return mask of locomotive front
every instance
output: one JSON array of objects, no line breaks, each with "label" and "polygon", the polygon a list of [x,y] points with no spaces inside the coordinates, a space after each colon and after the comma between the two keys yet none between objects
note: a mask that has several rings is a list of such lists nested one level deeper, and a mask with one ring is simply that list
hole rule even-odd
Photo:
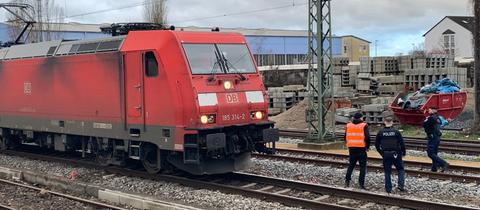
[{"label": "locomotive front", "polygon": [[196,97],[196,120],[192,127],[185,129],[195,131],[193,135],[185,135],[184,144],[183,164],[175,164],[180,168],[194,173],[201,174],[221,173],[244,169],[249,164],[251,152],[255,151],[270,154],[274,153],[275,143],[279,139],[278,130],[273,128],[274,123],[268,120],[268,106],[265,89],[260,75],[244,38],[239,34],[221,34],[218,39],[211,39],[207,42],[197,39],[193,41],[183,41],[182,46],[190,71],[194,97]]}]

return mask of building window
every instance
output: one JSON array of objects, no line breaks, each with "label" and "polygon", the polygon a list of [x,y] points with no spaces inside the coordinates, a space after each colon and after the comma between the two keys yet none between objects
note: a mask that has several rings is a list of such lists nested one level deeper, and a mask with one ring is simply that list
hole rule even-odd
[{"label": "building window", "polygon": [[443,37],[444,46],[445,54],[454,56],[455,52],[455,45],[456,47],[455,40],[455,34],[450,33],[448,34],[444,34]]},{"label": "building window", "polygon": [[346,55],[347,51],[347,46],[344,46],[344,52]]},{"label": "building window", "polygon": [[450,49],[450,36],[448,35],[444,35],[444,47],[448,49],[449,47]]}]

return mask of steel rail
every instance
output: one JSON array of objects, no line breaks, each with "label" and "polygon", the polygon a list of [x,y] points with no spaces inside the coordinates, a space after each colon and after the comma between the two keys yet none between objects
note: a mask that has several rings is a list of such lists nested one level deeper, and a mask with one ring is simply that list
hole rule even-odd
[{"label": "steel rail", "polygon": [[[276,151],[279,152],[289,153],[299,155],[308,155],[325,157],[330,158],[338,158],[346,160],[348,160],[349,156],[350,155],[344,154],[330,153],[326,152],[309,150],[294,149],[282,148],[276,148]],[[449,169],[457,171],[469,172],[474,173],[479,173],[479,169],[478,167],[466,166],[455,165],[451,165],[450,164]],[[426,168],[430,168],[432,163],[414,161],[410,160],[403,160],[405,166],[417,167]],[[368,157],[368,161],[370,161],[380,163],[382,162],[382,158],[380,157]]]},{"label": "steel rail", "polygon": [[[426,177],[436,179],[446,180],[450,180],[458,182],[473,182],[480,183],[480,176],[476,177],[477,176],[469,176],[457,174],[444,173],[440,173],[428,171],[417,170],[413,169],[405,168],[406,174],[421,177]],[[278,155],[274,155],[254,154],[253,157],[286,161],[291,162],[308,163],[306,164],[323,165],[337,166],[347,167],[349,164],[345,161],[327,160],[317,159],[301,158],[288,156]],[[383,165],[377,165],[367,164],[367,168],[372,170],[383,171]]]},{"label": "steel rail", "polygon": [[[6,150],[1,152],[9,155],[15,155],[39,160],[61,162],[89,168],[101,169],[109,173],[125,176],[130,176],[159,181],[172,182],[191,187],[204,189],[217,190],[225,193],[238,194],[254,198],[265,199],[269,201],[277,202],[292,206],[300,206],[313,209],[351,210],[355,208],[318,201],[311,200],[278,194],[254,190],[251,189],[215,183],[216,182],[202,181],[201,179],[206,177],[197,177],[190,178],[183,176],[168,175],[162,174],[151,175],[143,171],[131,170],[112,166],[106,167],[102,167],[93,162],[59,157],[36,154],[32,153]],[[232,174],[226,174],[225,178],[229,177]]]},{"label": "steel rail", "polygon": [[0,182],[6,184],[15,186],[25,188],[36,191],[41,192],[41,191],[55,196],[60,197],[79,202],[85,204],[97,207],[110,209],[121,210],[127,210],[127,209],[107,204],[78,197],[66,194],[44,189],[31,186],[14,182],[8,180],[2,179],[0,179]]},{"label": "steel rail", "polygon": [[275,179],[268,177],[243,173],[233,173],[233,178],[247,180],[254,182],[259,182],[289,188],[302,189],[307,191],[316,193],[333,195],[368,201],[385,204],[416,209],[434,209],[438,210],[457,209],[475,209],[475,208],[450,204],[413,199],[406,198],[397,196],[385,195],[372,192],[351,190],[343,188],[334,187],[325,185],[304,183],[304,182],[293,181],[282,179]]},{"label": "steel rail", "polygon": [[[470,155],[480,155],[480,142],[476,143],[475,141],[449,140],[442,139],[439,148],[441,150],[454,153],[460,153]],[[405,144],[408,148],[423,149],[427,149],[427,140],[422,138],[404,137]],[[280,130],[280,134],[281,136],[301,138],[306,138],[306,131]],[[338,134],[338,138],[343,138],[343,134]],[[372,138],[376,137],[372,134]]]},{"label": "steel rail", "polygon": [[0,204],[0,210],[18,210],[12,207]]},{"label": "steel rail", "polygon": [[[160,174],[156,175],[152,175],[142,171],[131,170],[115,167],[102,167],[90,161],[78,160],[41,155],[22,152],[17,154],[23,154],[29,158],[41,159],[43,160],[65,162],[81,166],[102,169],[110,173],[128,176],[132,176],[160,181],[173,182],[196,188],[218,190],[227,193],[239,194],[256,198],[262,198],[271,201],[279,202],[286,205],[299,206],[315,209],[353,209],[350,207],[342,206],[330,203],[326,203],[284,195],[277,193],[272,193],[224,184],[217,183],[211,178],[216,176],[188,176],[166,175]],[[402,207],[418,209],[474,209],[474,208],[452,204],[448,204],[421,200],[404,198],[396,196],[383,195],[375,193],[341,188],[330,186],[306,183],[243,173],[232,173],[218,176],[224,179],[230,179],[247,181],[251,183],[260,183],[273,185],[321,194],[325,194],[342,197],[373,202],[381,204],[401,206]],[[204,179],[211,180],[206,182]]]},{"label": "steel rail", "polygon": [[[299,137],[306,137],[307,131],[303,130],[282,129],[281,129],[279,131],[281,136],[282,135],[295,135]],[[473,140],[452,139],[451,139],[442,139],[443,142],[460,143],[473,144],[480,145],[480,139],[479,141]],[[404,136],[404,138],[427,141],[426,140],[425,137],[414,137]],[[336,132],[337,136],[342,137],[343,137],[344,133],[342,132]],[[377,135],[372,135],[370,136],[374,137]]]}]

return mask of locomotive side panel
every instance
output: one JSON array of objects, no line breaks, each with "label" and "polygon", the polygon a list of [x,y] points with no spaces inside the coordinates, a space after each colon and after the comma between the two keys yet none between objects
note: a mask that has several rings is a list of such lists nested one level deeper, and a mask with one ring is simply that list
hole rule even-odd
[{"label": "locomotive side panel", "polygon": [[64,133],[80,135],[93,135],[109,137],[120,137],[118,130],[123,130],[122,122],[123,110],[121,100],[122,96],[121,89],[121,58],[118,53],[101,53],[72,56],[27,59],[3,61],[0,68],[0,111],[1,117],[0,126],[6,128],[17,128],[36,131],[43,131]]}]

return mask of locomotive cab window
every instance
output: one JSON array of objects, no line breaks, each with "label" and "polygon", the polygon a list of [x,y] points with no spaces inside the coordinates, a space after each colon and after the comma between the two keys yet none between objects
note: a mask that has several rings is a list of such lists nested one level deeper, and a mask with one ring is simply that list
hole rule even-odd
[{"label": "locomotive cab window", "polygon": [[145,72],[147,77],[153,77],[158,76],[158,63],[156,58],[153,52],[149,51],[151,52],[147,52],[146,51],[144,60],[145,62]]}]

